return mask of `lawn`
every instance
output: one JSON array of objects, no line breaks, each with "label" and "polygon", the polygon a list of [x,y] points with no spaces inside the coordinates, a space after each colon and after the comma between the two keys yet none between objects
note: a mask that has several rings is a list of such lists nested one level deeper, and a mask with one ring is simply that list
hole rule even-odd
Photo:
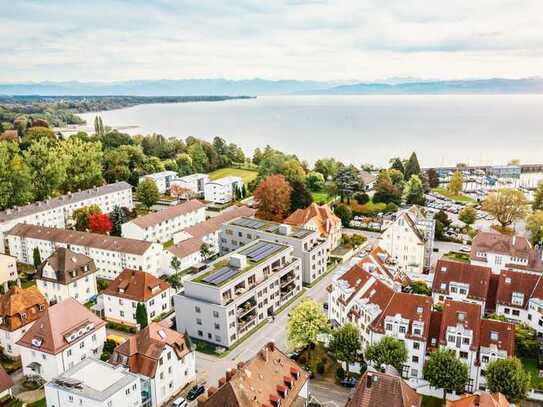
[{"label": "lawn", "polygon": [[214,180],[225,177],[230,176],[238,176],[242,178],[244,184],[246,185],[248,184],[257,177],[257,172],[252,170],[233,168],[223,168],[214,171],[208,174],[210,180]]},{"label": "lawn", "polygon": [[313,201],[317,203],[328,203],[333,199],[327,193],[323,191],[318,191],[320,192],[312,192]]},{"label": "lawn", "polygon": [[451,251],[443,255],[445,256],[443,257],[460,262],[468,263],[470,262],[469,257],[469,253],[464,253],[452,251]]},{"label": "lawn", "polygon": [[424,395],[423,398],[422,403],[422,407],[442,407],[443,403],[442,399],[430,396],[428,396]]},{"label": "lawn", "polygon": [[357,200],[352,199],[350,205],[353,212],[365,214],[369,216],[374,215],[380,212],[384,212],[386,208],[386,203],[375,203],[371,201],[363,205],[358,204]]},{"label": "lawn", "polygon": [[444,196],[457,202],[464,203],[475,203],[478,202],[474,199],[466,195],[462,194],[456,195],[452,194],[445,188],[440,187],[438,188],[434,188],[432,191],[440,194]]},{"label": "lawn", "polygon": [[525,370],[530,374],[531,378],[531,387],[539,390],[543,390],[543,379],[539,375],[538,362],[536,359],[526,358],[521,358],[521,361]]}]

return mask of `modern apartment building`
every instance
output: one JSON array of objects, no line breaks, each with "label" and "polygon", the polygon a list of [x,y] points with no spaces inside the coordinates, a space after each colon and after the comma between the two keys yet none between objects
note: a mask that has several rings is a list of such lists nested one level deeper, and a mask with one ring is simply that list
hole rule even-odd
[{"label": "modern apartment building", "polygon": [[159,243],[163,243],[172,240],[175,234],[186,228],[202,222],[206,220],[205,210],[206,206],[201,202],[197,200],[190,200],[190,201],[139,217],[129,222],[125,223],[121,226],[123,237]]},{"label": "modern apartment building", "polygon": [[93,297],[97,295],[96,268],[93,260],[89,257],[80,253],[76,253],[66,248],[60,247],[38,267],[35,280],[37,287],[40,291],[50,303],[57,303],[69,298],[73,298],[83,304],[87,302]]},{"label": "modern apartment building", "polygon": [[57,248],[64,247],[76,253],[83,254],[93,259],[97,270],[97,277],[113,280],[125,268],[145,270],[156,276],[160,275],[161,256],[163,251],[162,245],[145,241],[85,232],[76,231],[26,224],[18,224],[7,233],[8,240],[11,254],[16,257],[18,261],[27,264],[32,264],[34,248],[38,249],[42,259],[51,256]]},{"label": "modern apartment building", "polygon": [[5,253],[6,248],[5,233],[18,224],[30,224],[58,228],[65,228],[67,224],[71,224],[71,216],[76,209],[86,206],[93,205],[98,205],[104,213],[108,213],[112,211],[115,206],[124,207],[133,210],[132,189],[131,185],[125,182],[115,183],[76,192],[19,207],[7,209],[0,213],[0,252]]},{"label": "modern apartment building", "polygon": [[263,240],[257,240],[217,260],[205,270],[184,283],[184,292],[174,296],[174,305],[176,313],[177,331],[186,332],[191,336],[224,347],[230,347],[252,329],[272,315],[284,304],[299,293],[302,289],[301,262],[294,254],[293,248],[279,243]]},{"label": "modern apartment building", "polygon": [[257,239],[262,239],[293,247],[293,255],[301,259],[302,263],[302,274],[304,284],[311,284],[313,281],[326,272],[328,258],[327,241],[321,238],[319,232],[307,229],[279,223],[263,220],[243,217],[224,224],[219,233],[219,244],[221,254],[227,253],[236,250],[240,247]]},{"label": "modern apartment building", "polygon": [[203,196],[204,192],[205,184],[209,182],[209,178],[207,174],[195,173],[197,174],[193,174],[176,178],[171,181],[171,185],[177,185],[190,191],[196,194]]},{"label": "modern apartment building", "polygon": [[204,187],[204,195],[206,201],[222,204],[230,202],[235,199],[235,193],[236,189],[241,190],[243,187],[243,182],[241,177],[233,176],[229,176],[207,182]]},{"label": "modern apartment building", "polygon": [[177,173],[174,171],[164,171],[145,175],[139,178],[139,183],[146,179],[150,179],[156,184],[159,191],[162,194],[166,193],[170,188],[171,184],[171,181],[177,177]]}]

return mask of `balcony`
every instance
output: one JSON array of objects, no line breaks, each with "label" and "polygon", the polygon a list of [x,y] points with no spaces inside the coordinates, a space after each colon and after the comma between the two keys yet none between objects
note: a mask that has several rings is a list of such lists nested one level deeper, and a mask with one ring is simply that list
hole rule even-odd
[{"label": "balcony", "polygon": [[291,272],[291,273],[288,274],[282,277],[281,280],[280,285],[281,283],[281,288],[285,287],[287,285],[296,279],[296,278],[295,274]]},{"label": "balcony", "polygon": [[251,311],[255,309],[257,304],[255,299],[252,297],[243,303],[236,309],[236,313],[239,319],[245,315]]},{"label": "balcony", "polygon": [[239,322],[238,327],[238,331],[239,335],[240,335],[246,332],[247,330],[256,325],[257,316],[256,313],[254,314],[250,314],[245,317]]}]

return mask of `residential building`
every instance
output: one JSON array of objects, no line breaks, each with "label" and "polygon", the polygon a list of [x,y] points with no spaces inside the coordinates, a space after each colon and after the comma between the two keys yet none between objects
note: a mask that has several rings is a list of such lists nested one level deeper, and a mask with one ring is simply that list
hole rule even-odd
[{"label": "residential building", "polygon": [[74,366],[48,382],[44,388],[47,407],[70,407],[74,406],[107,407],[123,406],[132,407],[143,407],[141,383],[138,376],[127,371],[121,367],[116,367],[96,359],[89,358],[81,361]]},{"label": "residential building", "polygon": [[442,303],[447,299],[470,302],[481,305],[481,312],[484,313],[490,285],[491,273],[491,269],[483,266],[478,266],[450,260],[443,258],[437,262],[432,287],[432,296],[435,304]]},{"label": "residential building", "polygon": [[286,245],[293,247],[293,255],[301,259],[302,263],[302,274],[304,284],[310,284],[326,272],[328,259],[327,241],[320,238],[319,232],[307,229],[260,219],[248,218],[243,217],[224,224],[219,233],[219,242],[220,250],[222,254],[236,250],[240,247],[257,239],[263,239]]},{"label": "residential building", "polygon": [[169,313],[172,309],[172,289],[168,283],[146,272],[126,269],[117,276],[102,293],[104,308],[104,316],[106,320],[122,324],[133,326],[137,326],[136,313],[136,308],[139,303],[144,304],[147,312],[148,319],[152,320],[164,314]]},{"label": "residential building", "polygon": [[[174,245],[167,248],[164,253],[164,259],[163,268],[169,268],[171,273],[187,269],[194,266],[204,260],[201,254],[200,249],[204,243],[207,245],[210,256],[219,253],[219,231],[223,224],[232,220],[243,216],[248,217],[254,216],[256,210],[245,206],[231,206],[223,211],[219,214],[204,221],[187,228],[180,232],[174,235]],[[178,270],[173,269],[172,264],[173,257],[176,257],[179,263]]]},{"label": "residential building", "polygon": [[480,231],[475,237],[472,242],[470,257],[471,264],[486,266],[491,268],[493,273],[498,274],[505,269],[525,271],[530,271],[539,273],[543,272],[543,252],[541,248],[534,248],[526,237],[519,236],[513,236],[505,235],[493,232],[484,232]]},{"label": "residential building", "polygon": [[45,312],[48,306],[48,302],[35,286],[25,289],[18,287],[13,287],[0,297],[0,346],[4,355],[11,358],[18,357],[20,353],[16,344],[19,340]]},{"label": "residential building", "polygon": [[42,259],[51,256],[58,247],[65,247],[74,252],[83,254],[93,259],[97,270],[97,277],[112,280],[125,268],[142,269],[157,276],[161,274],[160,269],[161,256],[163,251],[162,245],[145,241],[92,233],[75,231],[27,224],[18,224],[7,233],[10,252],[20,263],[33,264],[33,252],[36,247],[39,251]]},{"label": "residential building", "polygon": [[359,328],[361,342],[363,349],[370,345],[380,342],[384,336],[391,336],[402,340],[405,344],[408,351],[408,358],[402,373],[405,377],[421,379],[429,334],[432,309],[432,302],[431,297],[413,294],[402,293],[398,284],[394,284],[391,280],[380,273],[365,266],[369,264],[367,260],[354,266],[342,275],[334,275],[329,289],[328,308],[329,318],[334,325],[343,325],[348,322],[352,323]]},{"label": "residential building", "polygon": [[95,205],[99,206],[104,213],[110,213],[115,206],[124,207],[129,209],[133,209],[132,193],[132,186],[124,181],[115,183],[76,192],[18,207],[7,209],[0,213],[0,252],[5,253],[6,247],[5,234],[17,224],[30,224],[58,228],[63,228],[72,223],[72,215],[75,210],[84,206]]},{"label": "residential building", "polygon": [[52,306],[39,318],[17,343],[20,351],[23,372],[23,376],[39,376],[45,381],[50,381],[86,358],[99,358],[106,338],[105,322],[99,318],[73,298],[68,298],[62,302]]},{"label": "residential building", "polygon": [[96,267],[93,260],[89,257],[83,254],[74,252],[64,247],[59,247],[38,267],[35,279],[37,287],[40,291],[50,303],[57,303],[71,297],[83,304],[87,303],[91,298],[97,295],[96,271]]},{"label": "residential building", "polygon": [[145,175],[139,178],[139,183],[146,179],[150,179],[156,184],[159,191],[162,194],[166,193],[170,188],[171,184],[171,181],[177,177],[177,173],[174,171],[164,171]]},{"label": "residential building", "polygon": [[364,170],[360,170],[360,178],[363,183],[365,191],[370,191],[374,189],[377,178],[377,175],[376,175]]},{"label": "residential building", "polygon": [[234,368],[227,370],[225,376],[219,379],[218,387],[212,386],[208,388],[207,394],[201,395],[198,400],[198,407],[242,407],[265,406],[284,407],[305,406],[308,401],[308,392],[309,374],[277,348],[271,341],[252,358],[245,362],[241,362]]},{"label": "residential building", "polygon": [[489,319],[482,319],[480,306],[479,304],[448,300],[445,300],[442,312],[432,312],[432,325],[439,326],[439,334],[436,328],[435,336],[431,336],[428,343],[431,349],[439,347],[445,347],[454,351],[458,359],[464,362],[468,367],[470,380],[466,390],[470,392],[486,389],[486,381],[484,375],[485,369],[489,363],[497,359],[505,359],[514,355],[514,338],[515,332],[513,324]]},{"label": "residential building", "polygon": [[319,232],[321,238],[326,239],[328,243],[328,249],[330,252],[337,248],[341,243],[342,233],[342,227],[341,220],[334,214],[329,206],[325,204],[320,206],[313,202],[311,205],[304,209],[298,209],[289,216],[283,223],[301,227]]},{"label": "residential building", "polygon": [[206,217],[205,212],[206,206],[201,202],[197,200],[190,200],[190,201],[139,217],[129,222],[125,223],[121,226],[123,237],[153,242],[162,243],[173,240],[174,234],[186,228],[204,221]]},{"label": "residential building", "polygon": [[193,174],[176,178],[171,181],[171,185],[177,185],[190,191],[196,194],[203,196],[205,189],[205,184],[209,182],[209,178],[207,174],[195,173],[197,174]]},{"label": "residential building", "polygon": [[176,324],[178,332],[187,332],[191,336],[224,347],[230,347],[251,330],[276,312],[282,306],[299,293],[302,289],[301,262],[294,254],[293,248],[282,244],[263,240],[256,240],[250,244],[216,260],[206,269],[190,280],[185,280],[183,292],[173,296],[176,313]]},{"label": "residential building", "polygon": [[12,397],[12,388],[14,385],[14,383],[10,375],[7,374],[7,373],[1,365],[0,367],[0,400],[5,400],[11,397]]},{"label": "residential building", "polygon": [[229,176],[207,182],[204,187],[204,195],[206,201],[222,204],[230,202],[235,199],[235,191],[243,189],[243,182],[241,177],[233,176]]},{"label": "residential building", "polygon": [[164,327],[157,323],[152,323],[141,331],[129,338],[115,349],[111,361],[113,365],[125,367],[132,373],[140,377],[142,382],[142,391],[150,395],[150,406],[161,406],[196,377],[195,360],[195,352],[191,345],[190,340],[183,335],[171,329]]},{"label": "residential building", "polygon": [[422,396],[409,386],[407,382],[397,375],[367,370],[360,379],[354,391],[350,396],[345,407],[375,407],[379,406],[400,407],[420,407],[422,404]]},{"label": "residential building", "polygon": [[18,277],[17,267],[16,262],[16,258],[9,255],[0,254],[0,285],[7,286],[7,283],[11,281],[16,281]]},{"label": "residential building", "polygon": [[434,237],[435,224],[434,220],[423,214],[421,210],[415,206],[409,209],[399,212],[395,219],[385,230],[379,239],[379,246],[381,247],[395,259],[399,268],[410,275],[419,275],[424,271],[429,269]]},{"label": "residential building", "polygon": [[510,407],[510,404],[502,393],[496,393],[478,392],[475,394],[467,394],[461,395],[459,399],[453,400],[447,400],[446,407]]}]

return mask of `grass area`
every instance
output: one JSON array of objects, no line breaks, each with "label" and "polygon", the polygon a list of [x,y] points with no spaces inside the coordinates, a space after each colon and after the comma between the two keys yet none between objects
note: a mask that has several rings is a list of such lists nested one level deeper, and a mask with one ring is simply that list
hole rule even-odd
[{"label": "grass area", "polygon": [[216,170],[208,174],[210,180],[215,180],[223,177],[232,176],[238,176],[242,178],[244,184],[246,185],[248,184],[257,177],[257,172],[252,170],[246,169],[233,168],[229,167],[230,168],[224,168]]},{"label": "grass area", "polygon": [[422,401],[422,407],[442,407],[443,403],[442,399],[430,396],[424,395]]},{"label": "grass area", "polygon": [[174,245],[173,239],[171,239],[163,243],[163,248],[166,249]]},{"label": "grass area", "polygon": [[468,253],[464,253],[452,251],[451,251],[447,253],[442,257],[460,262],[468,263],[470,262],[469,255]]},{"label": "grass area", "polygon": [[323,191],[318,191],[320,192],[312,192],[312,195],[313,201],[320,204],[321,203],[328,203],[332,201],[334,199],[327,193]]},{"label": "grass area", "polygon": [[27,403],[26,406],[29,407],[46,407],[46,399],[44,398],[42,399],[41,399],[31,403]]},{"label": "grass area", "polygon": [[328,353],[326,348],[322,344],[317,344],[314,349],[306,348],[298,359],[298,363],[304,367],[310,369],[314,374],[318,375],[319,380],[323,380],[332,383],[336,383],[336,372],[339,366],[338,362],[330,355]]},{"label": "grass area", "polygon": [[18,370],[22,367],[21,358],[19,357],[15,359],[11,359],[2,355],[0,358],[0,363],[1,365],[8,374],[10,374]]},{"label": "grass area", "polygon": [[536,359],[528,358],[520,358],[524,368],[531,376],[531,387],[539,390],[543,390],[543,379],[539,375],[538,362]]},{"label": "grass area", "polygon": [[380,212],[384,212],[386,208],[386,203],[375,203],[371,200],[367,203],[363,205],[359,204],[356,200],[352,199],[350,205],[353,212],[360,213],[367,215],[374,215]]},{"label": "grass area", "polygon": [[454,195],[456,194],[451,194],[447,189],[442,187],[432,189],[433,192],[436,192],[448,198],[457,202],[464,203],[475,203],[478,202],[474,199],[466,195],[462,194]]}]

